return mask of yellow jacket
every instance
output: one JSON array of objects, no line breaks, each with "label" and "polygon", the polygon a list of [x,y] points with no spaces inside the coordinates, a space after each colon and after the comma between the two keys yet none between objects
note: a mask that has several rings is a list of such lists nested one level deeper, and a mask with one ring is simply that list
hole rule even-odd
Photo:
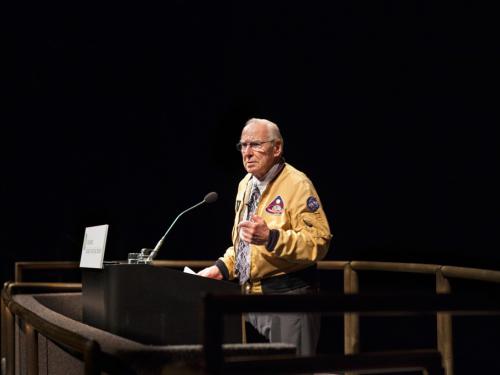
[{"label": "yellow jacket", "polygon": [[[255,214],[262,217],[266,222],[268,226],[275,234],[273,244],[269,245],[251,245],[250,283],[247,291],[251,293],[262,293],[260,280],[275,276],[298,271],[310,267],[326,255],[332,237],[326,216],[316,191],[312,183],[305,174],[286,163],[280,173],[268,184],[259,201]],[[220,261],[224,263],[229,279],[235,279],[235,250],[239,241],[238,230],[238,225],[243,215],[244,207],[250,193],[250,182],[251,174],[247,174],[239,183],[235,207],[235,217],[232,235],[233,246],[229,247]]]}]

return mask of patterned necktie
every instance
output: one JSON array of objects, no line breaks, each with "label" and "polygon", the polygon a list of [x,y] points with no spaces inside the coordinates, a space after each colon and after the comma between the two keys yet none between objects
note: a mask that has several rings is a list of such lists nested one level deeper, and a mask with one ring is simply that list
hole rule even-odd
[{"label": "patterned necktie", "polygon": [[[250,275],[250,246],[251,245],[240,239],[238,246],[238,250],[236,256],[236,269],[238,274],[239,280],[240,285],[242,285],[249,279]],[[260,192],[256,184],[255,186],[254,184],[253,189],[247,204],[247,209],[246,220],[250,220],[254,213],[257,207],[259,200],[260,196]]]}]

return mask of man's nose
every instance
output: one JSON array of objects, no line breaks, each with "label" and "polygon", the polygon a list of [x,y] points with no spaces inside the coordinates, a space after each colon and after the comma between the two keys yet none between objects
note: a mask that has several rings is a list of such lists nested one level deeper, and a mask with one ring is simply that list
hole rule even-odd
[{"label": "man's nose", "polygon": [[253,152],[252,146],[251,148],[250,145],[248,145],[244,148],[242,148],[242,151],[243,155],[251,155]]}]

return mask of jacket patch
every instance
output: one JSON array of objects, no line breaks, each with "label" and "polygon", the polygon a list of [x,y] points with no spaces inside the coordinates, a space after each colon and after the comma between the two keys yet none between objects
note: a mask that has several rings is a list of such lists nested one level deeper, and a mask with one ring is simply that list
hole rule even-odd
[{"label": "jacket patch", "polygon": [[279,215],[283,214],[284,210],[284,204],[283,200],[281,196],[277,196],[266,208],[266,212],[275,215]]},{"label": "jacket patch", "polygon": [[318,201],[314,196],[310,196],[307,200],[307,208],[308,208],[310,212],[314,212],[318,210],[320,207],[320,205]]}]

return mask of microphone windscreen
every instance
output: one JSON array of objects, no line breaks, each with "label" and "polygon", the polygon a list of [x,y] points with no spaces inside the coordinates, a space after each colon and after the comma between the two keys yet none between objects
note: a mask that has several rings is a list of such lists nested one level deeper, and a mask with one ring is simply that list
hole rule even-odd
[{"label": "microphone windscreen", "polygon": [[218,194],[215,192],[210,192],[204,197],[204,201],[207,203],[211,203],[215,202],[218,198]]}]

